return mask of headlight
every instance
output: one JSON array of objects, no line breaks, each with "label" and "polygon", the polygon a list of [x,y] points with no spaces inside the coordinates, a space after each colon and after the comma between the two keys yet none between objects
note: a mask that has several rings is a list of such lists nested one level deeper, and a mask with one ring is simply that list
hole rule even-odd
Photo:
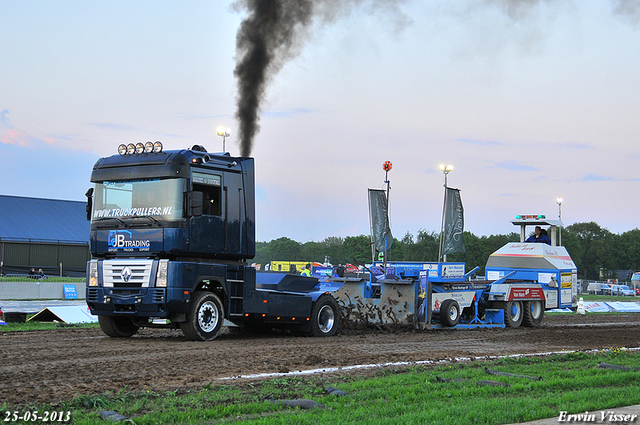
[{"label": "headlight", "polygon": [[160,260],[159,262],[156,281],[156,287],[165,287],[167,286],[168,278],[168,260]]},{"label": "headlight", "polygon": [[89,286],[93,287],[98,286],[98,261],[96,260],[92,260],[90,261],[89,272]]}]

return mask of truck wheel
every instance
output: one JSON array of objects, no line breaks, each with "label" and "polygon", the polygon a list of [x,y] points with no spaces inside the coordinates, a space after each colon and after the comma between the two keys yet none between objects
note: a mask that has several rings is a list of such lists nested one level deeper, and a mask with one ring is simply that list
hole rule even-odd
[{"label": "truck wheel", "polygon": [[224,321],[224,311],[222,303],[217,295],[209,292],[199,292],[195,293],[185,322],[181,322],[180,326],[183,333],[188,340],[194,340],[206,341],[215,339],[220,331]]},{"label": "truck wheel", "polygon": [[107,316],[98,316],[99,325],[101,329],[107,336],[123,338],[130,337],[138,331],[139,327],[133,323],[131,319],[127,317]]},{"label": "truck wheel", "polygon": [[523,318],[523,309],[522,302],[518,301],[509,301],[503,303],[502,309],[504,310],[504,316],[506,326],[516,328],[520,326],[522,322]]},{"label": "truck wheel", "polygon": [[340,312],[339,307],[335,299],[329,295],[321,295],[313,306],[310,319],[311,321],[311,334],[316,337],[323,337],[334,336],[338,331],[340,323]]},{"label": "truck wheel", "polygon": [[525,326],[532,327],[537,327],[541,324],[544,317],[545,310],[544,309],[543,301],[539,300],[533,300],[535,301],[526,302],[524,307],[523,316],[523,322]]},{"label": "truck wheel", "polygon": [[460,309],[459,305],[456,300],[452,299],[447,299],[442,303],[439,314],[441,323],[449,327],[453,327],[457,325],[460,319]]}]

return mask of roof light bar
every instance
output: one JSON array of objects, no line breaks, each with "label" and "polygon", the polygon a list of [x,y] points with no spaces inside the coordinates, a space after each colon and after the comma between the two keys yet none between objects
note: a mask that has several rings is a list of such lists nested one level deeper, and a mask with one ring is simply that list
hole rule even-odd
[{"label": "roof light bar", "polygon": [[546,219],[546,215],[542,215],[538,214],[536,215],[528,214],[530,215],[526,215],[522,214],[524,215],[518,215],[517,214],[516,219]]},{"label": "roof light bar", "polygon": [[139,142],[135,144],[134,143],[124,144],[119,144],[117,151],[121,156],[128,155],[147,153],[161,153],[163,150],[163,144],[159,141],[154,142],[148,141],[145,143]]}]

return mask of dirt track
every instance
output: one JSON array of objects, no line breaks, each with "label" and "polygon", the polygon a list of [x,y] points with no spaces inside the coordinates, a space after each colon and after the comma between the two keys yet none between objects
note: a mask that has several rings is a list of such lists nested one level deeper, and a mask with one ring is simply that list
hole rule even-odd
[{"label": "dirt track", "polygon": [[541,328],[450,330],[383,332],[375,330],[345,331],[333,338],[310,338],[277,333],[261,336],[225,333],[213,342],[188,342],[178,330],[141,330],[134,338],[124,339],[107,338],[99,329],[63,328],[52,331],[13,332],[0,334],[0,404],[23,405],[30,402],[53,403],[81,394],[95,394],[127,388],[130,392],[143,389],[161,391],[202,387],[211,382],[222,382],[218,378],[251,374],[272,373],[366,364],[406,361],[437,360],[460,357],[478,357],[522,353],[536,353],[566,350],[582,350],[640,346],[640,314],[618,315],[571,315],[547,316]]}]

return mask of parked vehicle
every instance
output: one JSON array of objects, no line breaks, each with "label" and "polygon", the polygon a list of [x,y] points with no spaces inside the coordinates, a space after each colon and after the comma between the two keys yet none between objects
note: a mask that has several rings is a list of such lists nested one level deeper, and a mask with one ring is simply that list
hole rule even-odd
[{"label": "parked vehicle", "polygon": [[588,285],[587,291],[589,294],[600,295],[611,295],[612,291],[611,289],[611,285],[605,283],[597,282],[593,282]]},{"label": "parked vehicle", "polygon": [[627,285],[612,285],[611,288],[611,295],[626,296],[635,296],[635,292]]}]

